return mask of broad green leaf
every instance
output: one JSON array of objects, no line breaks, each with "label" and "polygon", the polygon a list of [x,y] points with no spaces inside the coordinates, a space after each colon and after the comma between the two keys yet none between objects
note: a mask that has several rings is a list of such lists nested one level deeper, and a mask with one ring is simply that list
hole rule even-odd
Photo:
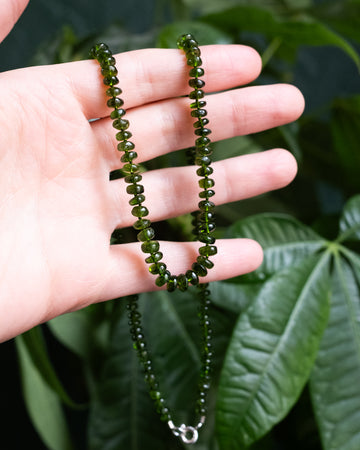
[{"label": "broad green leaf", "polygon": [[342,242],[347,240],[360,239],[360,195],[356,195],[349,200],[344,207],[342,215],[340,219],[340,229],[341,233],[338,239],[338,242]]},{"label": "broad green leaf", "polygon": [[302,45],[320,46],[329,45],[337,46],[350,56],[359,69],[360,67],[360,59],[359,55],[353,46],[341,36],[329,28],[324,24],[309,16],[304,14],[298,14],[292,18],[285,19],[263,8],[248,5],[246,6],[238,6],[225,11],[203,17],[202,20],[223,29],[234,32],[245,31],[252,31],[261,33],[271,38],[281,38],[286,45],[291,45],[295,47]]},{"label": "broad green leaf", "polygon": [[34,365],[38,371],[39,375],[43,377],[44,382],[48,384],[49,388],[53,389],[54,391],[64,403],[71,407],[76,408],[81,407],[73,402],[64,389],[53,367],[48,354],[42,332],[40,327],[36,327],[22,334],[22,342],[26,347],[29,355]]},{"label": "broad green leaf", "polygon": [[32,423],[46,446],[50,450],[71,450],[73,447],[59,397],[49,385],[45,382],[43,377],[39,372],[37,367],[34,363],[32,357],[29,353],[28,347],[22,335],[15,339],[19,359],[21,375],[22,386],[26,407]]},{"label": "broad green leaf", "polygon": [[266,433],[287,414],[298,398],[310,374],[327,320],[329,307],[329,254],[325,253],[319,256],[303,260],[298,266],[284,269],[265,283],[257,298],[241,316],[236,326],[226,355],[219,385],[217,411],[217,430],[221,450],[239,450],[252,444]]},{"label": "broad green leaf", "polygon": [[[129,335],[127,314],[125,310],[121,315],[114,318],[108,356],[105,362],[95,395],[89,423],[90,449],[132,449],[158,450],[182,448],[178,441],[170,432],[166,424],[161,422],[147,391],[142,372]],[[184,293],[175,292],[171,295],[165,292],[142,294],[139,301],[143,318],[144,332],[160,384],[160,388],[169,406],[175,423],[193,423],[200,363],[199,352],[199,330],[196,304],[191,291]],[[213,343],[215,348],[214,369],[214,378],[218,376],[234,321],[221,311],[213,307],[210,316],[215,329]],[[194,450],[211,441],[213,437],[211,423],[214,419],[211,410],[215,408],[209,404],[210,410],[207,426],[201,433],[199,446],[193,446]]]},{"label": "broad green leaf", "polygon": [[220,281],[211,283],[211,288],[212,296],[211,296],[213,303],[220,307],[237,314],[243,312],[256,297],[262,286],[262,282],[258,283],[242,283],[222,282]]},{"label": "broad green leaf", "polygon": [[228,229],[227,237],[246,238],[250,238],[259,242],[264,251],[264,259],[262,264],[259,269],[246,276],[246,279],[255,279],[263,280],[285,268],[298,263],[304,258],[316,252],[325,245],[325,240],[322,238],[310,228],[304,225],[292,217],[287,215],[266,213],[252,216],[237,222]]},{"label": "broad green leaf", "polygon": [[201,44],[201,45],[216,44],[228,44],[232,42],[232,40],[226,32],[218,29],[214,26],[205,23],[192,21],[178,21],[162,28],[158,38],[157,46],[164,48],[172,48],[176,47],[176,42],[180,35],[187,33],[192,33]]},{"label": "broad green leaf", "polygon": [[356,269],[338,254],[335,258],[335,265],[333,273],[333,289],[329,323],[321,342],[320,348],[312,374],[310,384],[313,404],[321,434],[324,450],[358,450],[360,446],[360,388],[359,384],[360,376],[360,262],[359,255],[352,253],[352,260],[358,260]]}]

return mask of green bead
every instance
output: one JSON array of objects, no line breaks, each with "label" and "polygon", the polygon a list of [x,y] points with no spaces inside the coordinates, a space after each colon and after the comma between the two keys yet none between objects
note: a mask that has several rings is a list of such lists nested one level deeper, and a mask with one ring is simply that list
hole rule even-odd
[{"label": "green bead", "polygon": [[106,95],[110,97],[117,97],[115,96],[121,95],[122,91],[119,87],[111,87],[106,90]]},{"label": "green bead", "polygon": [[124,141],[122,142],[121,142],[117,145],[117,149],[120,151],[129,151],[134,149],[135,147],[135,145],[130,141]]},{"label": "green bead", "polygon": [[204,127],[205,126],[209,123],[209,119],[205,117],[203,118],[198,118],[200,119],[193,124],[194,128]]},{"label": "green bead", "polygon": [[196,101],[190,104],[190,108],[194,109],[195,108],[204,108],[206,106],[207,102],[205,101],[200,100],[196,100]]},{"label": "green bead", "polygon": [[213,245],[205,245],[207,246],[200,247],[199,250],[200,255],[203,256],[207,257],[210,256],[217,254],[217,247]]},{"label": "green bead", "polygon": [[199,279],[197,274],[192,270],[188,270],[185,275],[187,279],[188,283],[189,283],[193,285],[197,285],[199,283]]},{"label": "green bead", "polygon": [[171,274],[167,269],[165,272],[160,275],[156,278],[155,283],[158,287],[161,287],[165,285],[169,280],[171,276]]},{"label": "green bead", "polygon": [[177,277],[175,276],[171,276],[168,281],[167,284],[167,290],[168,292],[172,292],[176,290],[177,284]]},{"label": "green bead", "polygon": [[142,180],[142,175],[137,173],[134,174],[128,175],[124,178],[124,181],[127,183],[136,183]]},{"label": "green bead", "polygon": [[118,119],[125,115],[126,113],[125,109],[119,108],[120,109],[116,109],[110,113],[110,118],[113,119]]},{"label": "green bead", "polygon": [[143,242],[141,246],[141,250],[145,253],[149,253],[153,254],[157,252],[158,252],[160,245],[158,241],[154,240],[150,241],[147,241]]},{"label": "green bead", "polygon": [[189,42],[191,40],[193,40],[193,36],[189,33],[179,36],[179,37],[177,40],[177,47],[180,49],[184,49],[188,48]]},{"label": "green bead", "polygon": [[150,397],[153,399],[157,399],[161,398],[161,393],[158,391],[150,390]]},{"label": "green bead", "polygon": [[213,211],[211,210],[215,207],[214,203],[209,200],[202,200],[204,201],[200,201],[198,204],[199,209],[203,211]]},{"label": "green bead", "polygon": [[199,48],[195,43],[195,41],[194,40],[194,44],[190,44],[188,50],[186,52],[186,56],[189,58],[193,56],[200,56],[201,54],[201,52]]},{"label": "green bead", "polygon": [[132,206],[139,205],[145,201],[145,196],[142,194],[136,194],[130,201],[129,199],[129,204]]},{"label": "green bead", "polygon": [[129,121],[125,119],[116,119],[112,124],[112,125],[115,129],[122,130],[126,130],[129,126]]},{"label": "green bead", "polygon": [[[191,116],[194,117],[198,118],[205,117],[207,115],[207,111],[204,109],[199,108],[201,109],[192,110],[191,112]],[[209,141],[210,143],[210,140]],[[197,141],[196,142],[197,144]]]},{"label": "green bead", "polygon": [[203,256],[198,256],[197,258],[197,262],[203,266],[209,269],[213,268],[214,264],[214,263],[207,258]]},{"label": "green bead", "polygon": [[214,213],[212,212],[207,212],[201,211],[203,212],[199,212],[197,216],[198,221],[203,222],[208,222],[214,219]]},{"label": "green bead", "polygon": [[169,422],[171,420],[171,416],[169,412],[168,408],[165,407],[161,409],[160,414],[160,420],[163,422]]},{"label": "green bead", "polygon": [[196,149],[196,153],[197,157],[208,156],[212,155],[213,151],[211,147],[210,147],[204,146],[206,147],[197,147]]},{"label": "green bead", "polygon": [[192,78],[194,79],[190,79],[188,83],[191,88],[201,89],[202,88],[205,86],[205,82],[202,80],[198,78]]},{"label": "green bead", "polygon": [[194,67],[196,68],[192,68],[189,72],[189,76],[192,77],[202,77],[204,74],[204,69],[199,67]]},{"label": "green bead", "polygon": [[137,230],[141,230],[147,228],[151,225],[151,221],[148,219],[139,218],[133,225],[133,228]]},{"label": "green bead", "polygon": [[107,102],[107,106],[110,107],[115,108],[119,108],[124,104],[123,100],[117,97],[112,97],[114,98],[110,98]]},{"label": "green bead", "polygon": [[188,289],[188,285],[189,283],[185,274],[179,274],[177,277],[177,286],[179,290],[183,292],[187,290]]},{"label": "green bead", "polygon": [[201,264],[197,262],[196,262],[192,264],[192,269],[197,275],[202,277],[207,275],[207,271],[206,267]]},{"label": "green bead", "polygon": [[149,266],[149,272],[153,274],[161,274],[165,273],[166,269],[166,264],[161,262],[158,262]]},{"label": "green bead", "polygon": [[200,223],[197,228],[198,232],[201,233],[210,233],[214,231],[216,227],[214,222],[206,222],[204,223]]},{"label": "green bead", "polygon": [[204,167],[201,167],[196,170],[197,175],[202,177],[210,175],[213,173],[213,168],[212,168],[208,166]]},{"label": "green bead", "polygon": [[214,180],[206,177],[207,178],[203,178],[198,181],[199,187],[204,189],[208,189],[214,186],[215,184]]},{"label": "green bead", "polygon": [[195,164],[198,165],[202,166],[206,166],[210,165],[212,161],[210,157],[206,155],[205,156],[197,157],[195,159]]},{"label": "green bead", "polygon": [[187,65],[195,67],[198,67],[202,65],[202,61],[200,56],[196,55],[192,56],[189,56],[187,60]]},{"label": "green bead", "polygon": [[136,159],[138,155],[137,154],[135,151],[127,151],[126,153],[121,156],[120,161],[123,162],[131,162],[135,159]]},{"label": "green bead", "polygon": [[203,199],[208,199],[215,195],[215,191],[210,189],[206,189],[208,190],[201,191],[199,194],[199,197]]},{"label": "green bead", "polygon": [[115,66],[111,65],[105,65],[107,66],[101,69],[101,74],[106,77],[110,77],[115,76],[119,73],[118,72]]},{"label": "green bead", "polygon": [[130,174],[136,173],[140,171],[140,169],[139,165],[131,163],[127,163],[122,167],[122,171],[126,173],[132,173]]},{"label": "green bead", "polygon": [[204,136],[202,136],[195,140],[196,147],[205,147],[209,145],[211,141],[208,137]]},{"label": "green bead", "polygon": [[146,263],[154,263],[160,261],[163,257],[163,256],[162,252],[154,252],[156,253],[152,253],[149,257],[148,256],[145,260]]},{"label": "green bead", "polygon": [[194,100],[196,99],[200,99],[204,97],[205,95],[204,91],[200,89],[196,90],[195,90],[191,92],[190,91],[189,98]]},{"label": "green bead", "polygon": [[103,79],[103,83],[108,86],[113,86],[119,83],[119,79],[115,76],[108,76]]},{"label": "green bead", "polygon": [[131,210],[131,214],[136,217],[143,217],[148,215],[149,213],[148,209],[144,206],[138,205],[140,206],[136,206]]},{"label": "green bead", "polygon": [[116,134],[116,140],[121,141],[125,141],[132,137],[132,133],[128,131],[121,131],[117,133]]},{"label": "green bead", "polygon": [[202,136],[206,136],[212,133],[212,131],[208,128],[200,128],[195,130],[195,135]]},{"label": "green bead", "polygon": [[137,239],[141,242],[148,241],[153,239],[155,235],[155,232],[153,228],[149,227],[142,230],[137,234]]},{"label": "green bead", "polygon": [[215,243],[216,239],[212,236],[208,234],[200,234],[202,235],[198,235],[198,241],[199,241],[205,244],[210,245]]}]

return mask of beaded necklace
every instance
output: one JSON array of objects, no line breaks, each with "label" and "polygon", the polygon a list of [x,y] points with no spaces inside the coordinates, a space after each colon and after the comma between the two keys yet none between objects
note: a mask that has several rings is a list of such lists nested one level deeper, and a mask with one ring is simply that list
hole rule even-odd
[{"label": "beaded necklace", "polygon": [[199,177],[198,183],[201,190],[199,194],[200,200],[198,204],[199,210],[193,213],[193,233],[201,244],[198,257],[189,270],[179,275],[172,275],[163,261],[159,243],[155,238],[155,232],[148,218],[149,210],[143,205],[145,201],[144,188],[141,182],[140,166],[134,162],[137,157],[134,144],[129,140],[132,135],[129,129],[129,121],[123,118],[126,112],[123,108],[124,102],[119,96],[122,92],[120,88],[116,86],[119,82],[115,58],[107,45],[102,43],[94,46],[90,52],[90,57],[99,61],[104,83],[107,87],[106,93],[108,97],[107,106],[113,109],[109,117],[113,120],[112,124],[116,131],[117,149],[122,152],[121,160],[124,164],[121,171],[125,174],[124,180],[128,185],[126,190],[132,197],[129,203],[132,207],[131,213],[137,219],[133,225],[137,232],[137,238],[141,243],[141,251],[149,255],[144,261],[149,264],[149,272],[157,276],[154,284],[160,287],[166,285],[167,291],[172,292],[176,290],[186,291],[190,285],[196,286],[198,291],[199,317],[202,338],[201,359],[201,367],[198,386],[198,398],[196,402],[197,424],[193,426],[185,425],[175,426],[163,395],[159,389],[159,385],[144,335],[138,304],[138,295],[130,296],[127,305],[131,337],[144,373],[149,392],[162,421],[166,422],[174,435],[180,437],[183,443],[190,444],[197,442],[199,429],[204,425],[206,418],[206,399],[210,387],[212,354],[211,339],[211,330],[209,317],[210,293],[208,283],[201,283],[199,278],[204,277],[214,264],[208,257],[216,254],[215,238],[211,234],[215,228],[213,209],[215,204],[209,199],[215,194],[213,189],[214,181],[210,176],[213,172],[211,165],[211,153],[208,123],[203,87],[205,83],[201,78],[204,74],[199,46],[192,34],[184,34],[177,40],[177,47],[185,52],[190,77],[188,84],[193,90],[189,93],[191,114],[196,120],[194,124],[195,146],[187,150],[188,162],[200,167],[195,171]]}]

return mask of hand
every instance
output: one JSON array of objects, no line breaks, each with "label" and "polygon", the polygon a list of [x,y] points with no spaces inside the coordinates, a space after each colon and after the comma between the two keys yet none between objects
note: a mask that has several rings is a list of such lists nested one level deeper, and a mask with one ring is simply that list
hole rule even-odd
[{"label": "hand", "polygon": [[[2,137],[0,160],[0,284],[0,339],[5,340],[58,315],[87,306],[92,303],[154,289],[154,276],[149,274],[138,242],[113,246],[108,245],[114,228],[131,226],[133,220],[123,180],[109,181],[109,172],[120,167],[114,130],[108,117],[110,110],[106,105],[105,90],[97,61],[89,60],[52,66],[33,67],[0,74],[0,126]],[[192,145],[194,138],[187,98],[180,97],[189,91],[183,53],[178,50],[151,49],[128,52],[116,56],[120,82],[139,162]],[[260,72],[261,62],[257,53],[250,48],[238,45],[202,47],[202,56],[205,70],[206,92],[223,92],[209,96],[207,106],[213,141],[268,129],[297,119],[303,110],[303,98],[297,89],[288,85],[258,86],[226,91],[230,88],[251,82]],[[214,163],[215,203],[220,204],[247,198],[287,185],[296,174],[295,159],[286,150],[276,149],[261,153],[238,157]],[[193,166],[149,171],[142,177],[151,221],[169,218],[196,209],[198,190]],[[210,281],[228,278],[253,270],[262,262],[262,252],[258,244],[250,240],[217,240],[218,254],[213,259],[215,266],[206,278]],[[187,269],[196,258],[198,243],[161,242],[165,262],[173,273],[180,273]],[[15,19],[8,17],[6,22],[9,29]],[[102,120],[89,122],[94,117]]]}]

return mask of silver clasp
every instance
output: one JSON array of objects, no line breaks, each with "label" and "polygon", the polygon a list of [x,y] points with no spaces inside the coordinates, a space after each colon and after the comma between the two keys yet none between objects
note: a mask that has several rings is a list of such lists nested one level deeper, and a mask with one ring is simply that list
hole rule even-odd
[{"label": "silver clasp", "polygon": [[205,416],[201,416],[199,423],[194,427],[183,424],[177,428],[172,421],[168,421],[168,425],[170,429],[175,436],[180,437],[183,443],[188,444],[193,444],[197,442],[199,433],[198,434],[198,430],[202,427],[205,422]]}]

